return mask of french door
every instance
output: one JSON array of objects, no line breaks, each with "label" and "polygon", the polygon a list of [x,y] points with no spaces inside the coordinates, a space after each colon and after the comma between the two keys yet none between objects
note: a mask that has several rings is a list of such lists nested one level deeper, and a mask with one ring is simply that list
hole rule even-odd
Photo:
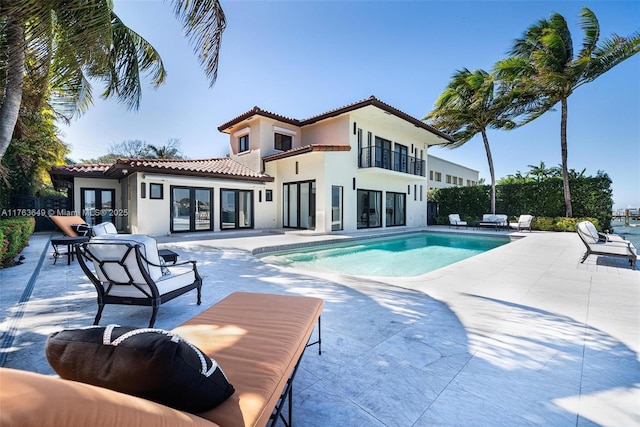
[{"label": "french door", "polygon": [[81,188],[81,194],[82,218],[90,225],[95,225],[104,222],[111,222],[115,224],[114,207],[115,209],[115,190],[111,189],[87,188]]},{"label": "french door", "polygon": [[198,231],[212,231],[212,226],[211,215],[213,206],[212,189],[207,188],[171,186],[171,232]]},{"label": "french door", "polygon": [[253,190],[221,189],[221,203],[220,207],[221,213],[221,229],[253,228],[254,219],[253,204]]}]

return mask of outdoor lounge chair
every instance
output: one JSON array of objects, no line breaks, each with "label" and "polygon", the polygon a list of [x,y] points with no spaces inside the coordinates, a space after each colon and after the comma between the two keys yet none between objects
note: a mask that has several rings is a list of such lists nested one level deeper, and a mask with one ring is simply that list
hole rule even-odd
[{"label": "outdoor lounge chair", "polygon": [[634,271],[637,263],[637,253],[636,249],[631,242],[623,240],[615,241],[601,241],[600,236],[595,227],[590,221],[582,221],[576,225],[577,233],[587,249],[581,261],[583,264],[589,255],[597,255],[615,257],[619,257],[628,259]]},{"label": "outdoor lounge chair", "polygon": [[449,225],[452,226],[452,225],[457,227],[460,226],[467,226],[467,222],[461,220],[459,214],[450,214],[448,215],[449,221]]},{"label": "outdoor lounge chair", "polygon": [[516,222],[510,222],[509,225],[510,228],[514,228],[518,231],[524,230],[527,229],[532,232],[532,222],[534,217],[531,215],[520,215],[518,221]]},{"label": "outdoor lounge chair", "polygon": [[117,230],[114,224],[110,222],[104,222],[91,227],[81,216],[49,216],[48,218],[52,221],[59,230],[63,233],[65,237],[81,237],[86,236],[90,237],[95,235],[106,234],[117,234]]},{"label": "outdoor lounge chair", "polygon": [[100,320],[105,304],[118,304],[150,306],[154,309],[148,327],[153,327],[159,306],[193,289],[197,289],[197,304],[201,305],[201,295],[202,279],[197,270],[196,261],[183,261],[165,267],[160,260],[155,239],[144,235],[118,234],[106,234],[93,237],[90,241],[76,245],[76,252],[81,268],[94,285],[97,291],[98,311],[94,321],[95,326]]},{"label": "outdoor lounge chair", "polygon": [[81,216],[50,216],[48,217],[61,232],[67,237],[74,237],[91,236],[91,227]]}]

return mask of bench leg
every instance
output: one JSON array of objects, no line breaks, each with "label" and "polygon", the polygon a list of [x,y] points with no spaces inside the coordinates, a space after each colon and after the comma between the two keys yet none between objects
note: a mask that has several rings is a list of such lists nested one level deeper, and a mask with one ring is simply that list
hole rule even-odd
[{"label": "bench leg", "polygon": [[313,345],[318,344],[319,348],[318,347],[319,355],[321,355],[321,316],[319,316],[318,321],[318,340],[315,341],[307,344],[306,347],[312,346]]}]

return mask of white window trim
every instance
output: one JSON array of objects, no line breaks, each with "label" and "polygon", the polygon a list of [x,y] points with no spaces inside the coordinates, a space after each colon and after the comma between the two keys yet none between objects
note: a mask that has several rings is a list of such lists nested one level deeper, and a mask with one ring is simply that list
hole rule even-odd
[{"label": "white window trim", "polygon": [[274,125],[273,127],[273,131],[279,133],[291,135],[292,137],[296,137],[294,136],[297,135],[297,132],[293,130],[289,129]]},{"label": "white window trim", "polygon": [[250,133],[250,127],[246,127],[244,128],[239,130],[233,133],[234,138],[235,137],[238,137],[243,136],[249,133]]}]

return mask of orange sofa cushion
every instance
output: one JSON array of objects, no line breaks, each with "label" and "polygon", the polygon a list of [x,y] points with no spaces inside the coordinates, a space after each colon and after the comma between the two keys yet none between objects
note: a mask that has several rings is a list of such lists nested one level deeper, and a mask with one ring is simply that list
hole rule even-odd
[{"label": "orange sofa cushion", "polygon": [[225,427],[248,426],[262,426],[266,425],[286,383],[303,352],[322,311],[323,305],[322,299],[309,297],[237,292],[230,295],[205,311],[173,330],[182,337],[196,346],[219,363],[236,392],[216,408],[198,415]]},{"label": "orange sofa cushion", "polygon": [[35,373],[0,367],[0,427],[87,427],[91,426],[110,427],[174,427],[179,426],[214,427],[217,425],[195,415],[173,409],[163,405],[129,395],[90,385]]}]

